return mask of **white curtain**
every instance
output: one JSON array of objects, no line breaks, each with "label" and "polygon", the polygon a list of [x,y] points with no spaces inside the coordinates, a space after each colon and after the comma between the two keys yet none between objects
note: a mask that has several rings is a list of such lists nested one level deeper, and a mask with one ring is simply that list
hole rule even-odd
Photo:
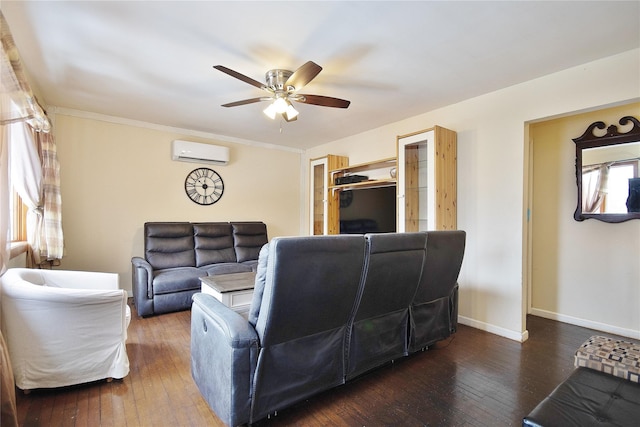
[{"label": "white curtain", "polygon": [[40,235],[43,219],[43,210],[41,204],[41,195],[42,171],[36,142],[30,126],[25,122],[9,124],[9,157],[11,181],[15,190],[20,196],[24,204],[28,207],[27,218],[27,240],[32,248],[36,249],[41,247]]},{"label": "white curtain", "polygon": [[46,261],[56,261],[62,257],[63,247],[63,239],[61,223],[61,202],[59,186],[59,168],[54,139],[50,133],[51,125],[44,111],[37,101],[28,82],[17,50],[6,20],[0,10],[0,38],[2,45],[2,51],[0,57],[0,240],[0,275],[5,270],[9,257],[9,247],[10,213],[9,202],[11,195],[10,182],[28,207],[27,227],[28,241],[36,264],[41,264],[42,258]]},{"label": "white curtain", "polygon": [[582,177],[582,213],[599,213],[600,208],[607,194],[609,169],[610,164],[602,164],[601,165],[585,167],[583,168]]},{"label": "white curtain", "polygon": [[8,157],[8,138],[6,126],[0,126],[0,275],[3,274],[9,259],[10,249],[8,244],[9,240],[10,224],[10,209],[9,205],[10,199]]}]

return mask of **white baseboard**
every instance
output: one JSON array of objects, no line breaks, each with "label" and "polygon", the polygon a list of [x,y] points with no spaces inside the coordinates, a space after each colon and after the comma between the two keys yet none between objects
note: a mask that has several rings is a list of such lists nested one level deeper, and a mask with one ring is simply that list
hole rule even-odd
[{"label": "white baseboard", "polygon": [[531,308],[530,314],[541,317],[562,322],[600,331],[635,339],[640,339],[640,330],[627,329],[607,324],[579,318],[548,311],[539,309]]},{"label": "white baseboard", "polygon": [[520,342],[525,342],[528,338],[528,330],[521,333],[483,322],[472,319],[462,316],[458,316],[458,321],[459,323],[497,335],[513,340]]}]

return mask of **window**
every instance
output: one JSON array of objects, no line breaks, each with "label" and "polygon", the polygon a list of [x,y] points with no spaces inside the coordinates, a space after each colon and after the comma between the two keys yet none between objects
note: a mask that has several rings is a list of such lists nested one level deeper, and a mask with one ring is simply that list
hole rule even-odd
[{"label": "window", "polygon": [[626,202],[629,195],[629,179],[638,177],[638,161],[628,161],[613,164],[609,169],[607,180],[607,193],[602,204],[602,213],[623,213],[627,212]]}]

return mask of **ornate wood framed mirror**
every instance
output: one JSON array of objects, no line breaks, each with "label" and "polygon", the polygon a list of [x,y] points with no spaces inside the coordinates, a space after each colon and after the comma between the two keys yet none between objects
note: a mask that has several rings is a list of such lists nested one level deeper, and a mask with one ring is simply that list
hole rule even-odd
[{"label": "ornate wood framed mirror", "polygon": [[[634,219],[640,219],[640,123],[636,117],[625,116],[618,121],[624,130],[619,131],[616,125],[607,126],[601,121],[591,123],[581,137],[573,139],[576,145],[577,208],[574,214],[574,220],[595,219],[610,223],[616,223]],[[594,134],[595,129],[606,129],[603,136]],[[630,130],[625,129],[631,124]]]}]

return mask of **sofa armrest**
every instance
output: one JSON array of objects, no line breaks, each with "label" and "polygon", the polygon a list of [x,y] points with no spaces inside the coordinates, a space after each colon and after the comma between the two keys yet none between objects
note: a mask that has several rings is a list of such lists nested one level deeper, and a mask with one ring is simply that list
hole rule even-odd
[{"label": "sofa armrest", "polygon": [[84,271],[56,270],[36,269],[32,271],[26,270],[21,274],[26,280],[36,284],[43,284],[49,287],[53,287],[73,289],[96,290],[119,290],[119,275],[115,273]]},{"label": "sofa armrest", "polygon": [[132,287],[135,306],[139,316],[147,316],[153,314],[153,268],[144,258],[138,257],[133,257],[131,261],[132,263]]},{"label": "sofa armrest", "polygon": [[210,295],[198,293],[193,296],[191,320],[191,370],[193,378],[206,401],[220,419],[231,427],[250,422],[251,395],[253,379],[258,353],[258,337],[256,331],[241,315],[227,307]]}]

